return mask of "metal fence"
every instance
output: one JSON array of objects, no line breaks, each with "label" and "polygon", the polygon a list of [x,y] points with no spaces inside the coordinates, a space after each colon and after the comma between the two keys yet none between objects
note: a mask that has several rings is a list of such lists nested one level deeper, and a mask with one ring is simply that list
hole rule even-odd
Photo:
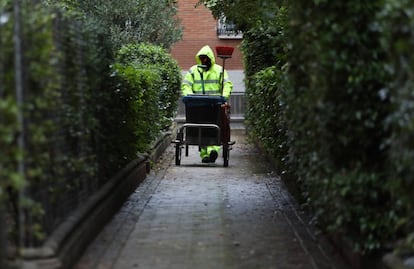
[{"label": "metal fence", "polygon": [[[0,190],[5,198],[0,201],[0,268],[4,268],[5,255],[17,256],[19,248],[29,248],[41,245],[55,229],[61,223],[104,184],[96,175],[92,175],[95,169],[94,151],[96,147],[95,134],[88,132],[91,128],[87,118],[92,116],[84,97],[92,90],[86,82],[89,65],[84,55],[91,44],[86,41],[80,26],[75,23],[68,24],[63,17],[57,16],[53,22],[53,27],[49,24],[33,23],[33,27],[45,35],[51,33],[54,39],[37,42],[37,36],[15,31],[15,36],[19,37],[21,48],[2,50],[0,59],[13,59],[13,53],[20,53],[16,62],[20,62],[22,66],[14,65],[15,69],[19,69],[20,85],[19,93],[22,104],[19,104],[21,119],[20,131],[15,134],[23,143],[21,149],[16,141],[5,143],[7,147],[1,150],[13,152],[20,150],[25,154],[18,160],[23,164],[23,168],[18,170],[16,162],[10,161],[6,164],[10,170],[18,171],[24,178],[28,184],[16,191],[8,187]],[[52,70],[49,74],[32,78],[33,66],[50,62],[56,63],[39,52],[52,51],[44,48],[52,41],[63,59],[59,64],[42,68],[42,70]],[[5,79],[10,73],[5,65],[8,61],[1,61],[0,66],[0,84],[6,85],[1,92],[3,97],[17,98],[18,94],[13,91],[14,83]],[[3,127],[13,128],[13,123],[2,121]],[[55,75],[60,77],[58,90],[54,80]],[[9,28],[3,28],[4,33],[10,33]],[[10,160],[17,157],[9,155]],[[74,66],[80,67],[75,70]]]}]

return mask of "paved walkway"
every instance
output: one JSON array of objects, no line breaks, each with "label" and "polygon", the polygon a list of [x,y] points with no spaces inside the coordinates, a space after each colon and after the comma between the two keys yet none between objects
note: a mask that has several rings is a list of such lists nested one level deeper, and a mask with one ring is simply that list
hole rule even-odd
[{"label": "paved walkway", "polygon": [[242,132],[232,132],[232,139],[237,141],[230,155],[229,168],[222,167],[222,158],[218,159],[216,164],[201,164],[196,147],[190,147],[190,157],[183,156],[181,166],[174,166],[174,149],[172,144],[146,180],[133,193],[120,211],[105,228],[87,250],[74,269],[128,269],[132,268],[159,269],[168,268],[177,269],[279,269],[346,268],[326,243],[317,238],[278,177],[271,172],[259,153],[253,147],[246,143],[246,139]]}]

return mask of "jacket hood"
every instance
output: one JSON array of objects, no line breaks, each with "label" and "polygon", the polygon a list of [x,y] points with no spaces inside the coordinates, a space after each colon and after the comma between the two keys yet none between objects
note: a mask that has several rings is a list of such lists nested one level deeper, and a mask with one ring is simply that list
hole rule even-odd
[{"label": "jacket hood", "polygon": [[196,55],[195,58],[197,64],[200,65],[201,63],[200,59],[199,58],[200,55],[205,55],[209,57],[211,61],[211,64],[214,65],[215,63],[215,58],[213,50],[207,45],[203,47],[202,47]]}]

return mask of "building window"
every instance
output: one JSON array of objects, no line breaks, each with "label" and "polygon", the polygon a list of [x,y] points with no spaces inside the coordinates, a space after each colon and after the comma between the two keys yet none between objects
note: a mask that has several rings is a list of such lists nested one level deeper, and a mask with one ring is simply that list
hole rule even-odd
[{"label": "building window", "polygon": [[217,34],[220,39],[242,39],[243,35],[242,31],[238,30],[237,29],[234,23],[227,21],[225,16],[221,16],[218,21],[217,26]]}]

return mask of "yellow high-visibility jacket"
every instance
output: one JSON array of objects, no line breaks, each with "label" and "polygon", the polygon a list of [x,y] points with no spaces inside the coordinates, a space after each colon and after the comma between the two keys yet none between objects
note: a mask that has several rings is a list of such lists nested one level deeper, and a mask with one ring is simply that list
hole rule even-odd
[{"label": "yellow high-visibility jacket", "polygon": [[[181,86],[182,95],[185,96],[191,94],[201,94],[220,95],[221,81],[219,80],[223,79],[223,92],[222,96],[228,99],[233,89],[233,84],[229,79],[226,69],[223,74],[222,66],[216,64],[214,53],[209,46],[205,46],[200,49],[200,51],[196,54],[195,58],[197,65],[192,66],[189,70],[185,76]],[[202,64],[199,58],[200,55],[206,55],[210,58],[211,62],[211,66],[207,71],[198,66]]]}]

